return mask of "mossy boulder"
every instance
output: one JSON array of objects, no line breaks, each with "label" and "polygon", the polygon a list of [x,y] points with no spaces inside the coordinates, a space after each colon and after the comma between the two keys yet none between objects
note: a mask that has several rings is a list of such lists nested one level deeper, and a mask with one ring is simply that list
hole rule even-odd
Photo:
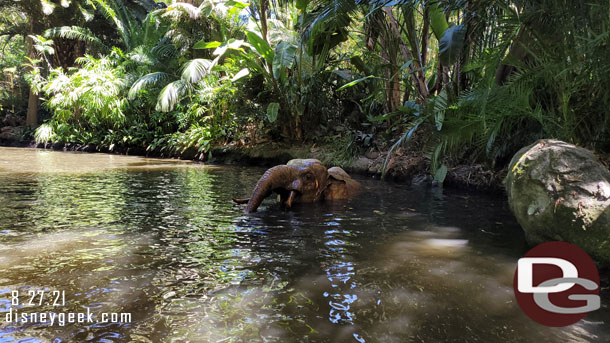
[{"label": "mossy boulder", "polygon": [[601,163],[591,151],[557,140],[541,140],[520,150],[512,159],[506,180],[506,186],[510,207],[524,231],[528,244],[533,245],[548,241],[566,241],[579,246],[599,262],[605,265],[610,265],[610,171]]}]

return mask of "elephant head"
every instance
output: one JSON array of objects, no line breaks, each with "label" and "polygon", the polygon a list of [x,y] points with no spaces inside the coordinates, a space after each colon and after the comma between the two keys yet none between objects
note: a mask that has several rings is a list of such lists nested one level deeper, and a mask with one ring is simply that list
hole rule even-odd
[{"label": "elephant head", "polygon": [[267,170],[258,182],[247,205],[247,212],[255,212],[265,198],[274,193],[278,193],[282,204],[289,208],[296,202],[314,202],[324,200],[330,200],[343,199],[354,196],[360,189],[360,184],[354,180],[342,169],[338,167],[327,169],[317,159],[298,159],[289,161],[286,165],[278,165]]}]

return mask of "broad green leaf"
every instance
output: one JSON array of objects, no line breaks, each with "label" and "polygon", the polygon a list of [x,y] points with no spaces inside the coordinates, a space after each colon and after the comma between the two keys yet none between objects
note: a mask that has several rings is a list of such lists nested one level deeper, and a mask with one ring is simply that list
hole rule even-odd
[{"label": "broad green leaf", "polygon": [[229,48],[230,49],[242,51],[244,50],[240,47],[244,44],[244,40],[229,39],[229,40],[223,43],[223,44],[216,48],[216,49],[213,53],[214,56],[222,57],[226,52]]},{"label": "broad green leaf", "polygon": [[229,50],[230,49],[234,49],[236,50],[240,49],[244,42],[244,40],[240,40],[230,39],[231,40],[227,41]]},{"label": "broad green leaf", "polygon": [[272,123],[278,118],[279,104],[274,102],[272,103],[270,103],[267,108],[267,117],[270,123]]},{"label": "broad green leaf", "polygon": [[438,131],[440,131],[442,128],[445,117],[445,111],[440,111],[435,113],[435,122],[437,130]]},{"label": "broad green leaf", "polygon": [[305,11],[309,2],[309,0],[297,0],[296,3],[296,7],[298,10]]},{"label": "broad green leaf", "polygon": [[443,183],[446,177],[447,173],[447,166],[444,164],[442,164],[437,170],[434,176],[434,180],[438,182],[439,183]]},{"label": "broad green leaf", "polygon": [[294,62],[295,58],[296,49],[297,49],[296,45],[286,42],[282,41],[277,44],[275,51],[272,68],[274,78],[279,78],[283,73],[285,69],[283,68],[291,68]]},{"label": "broad green leaf", "polygon": [[261,56],[267,61],[268,65],[272,65],[274,58],[274,53],[268,43],[264,40],[257,34],[251,31],[247,31],[246,34],[248,41]]},{"label": "broad green leaf", "polygon": [[448,66],[455,63],[460,54],[463,49],[464,45],[466,32],[466,28],[462,25],[457,25],[447,29],[439,42],[439,52],[441,64],[445,66]]},{"label": "broad green leaf", "polygon": [[222,43],[217,41],[205,42],[207,41],[202,40],[198,42],[192,47],[195,49],[205,49],[216,48],[220,46],[221,46]]},{"label": "broad green leaf", "polygon": [[245,68],[243,69],[242,69],[232,78],[232,82],[233,82],[246,76],[249,75],[249,69]]},{"label": "broad green leaf", "polygon": [[225,5],[229,7],[234,7],[240,9],[242,9],[247,7],[250,5],[247,3],[242,2],[238,1],[230,0],[226,2],[225,1]]},{"label": "broad green leaf", "polygon": [[440,41],[448,27],[449,27],[444,12],[443,14],[443,9],[439,6],[438,2],[434,2],[429,5],[430,26],[437,40]]},{"label": "broad green leaf", "polygon": [[372,75],[368,75],[370,76],[363,77],[356,80],[350,82],[338,88],[337,91],[343,90],[343,89],[351,87],[368,79],[373,78],[373,76]]}]

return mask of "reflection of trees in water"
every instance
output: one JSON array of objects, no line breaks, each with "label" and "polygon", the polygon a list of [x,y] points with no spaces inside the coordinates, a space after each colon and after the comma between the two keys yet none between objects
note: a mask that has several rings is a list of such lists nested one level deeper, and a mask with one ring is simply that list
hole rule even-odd
[{"label": "reflection of trees in water", "polygon": [[[237,233],[232,221],[236,214],[229,199],[242,182],[256,182],[241,173],[222,175],[219,171],[200,168],[181,169],[146,171],[115,170],[102,173],[74,174],[43,174],[3,177],[0,181],[4,203],[0,205],[0,223],[14,231],[28,235],[22,237],[2,236],[15,243],[27,237],[25,244],[46,239],[50,255],[35,262],[23,261],[33,270],[14,278],[5,272],[4,276],[21,283],[59,287],[73,297],[72,304],[76,306],[98,303],[117,311],[133,313],[134,323],[130,325],[93,326],[83,330],[99,338],[112,334],[122,341],[132,332],[148,336],[166,336],[170,330],[172,321],[179,328],[180,313],[201,313],[187,306],[194,304],[202,305],[201,296],[209,291],[238,284],[249,275],[245,262],[253,257],[248,256],[247,241]],[[50,327],[44,337],[84,339],[77,331],[66,330],[54,337]],[[29,237],[30,234],[47,231],[39,237]]]}]

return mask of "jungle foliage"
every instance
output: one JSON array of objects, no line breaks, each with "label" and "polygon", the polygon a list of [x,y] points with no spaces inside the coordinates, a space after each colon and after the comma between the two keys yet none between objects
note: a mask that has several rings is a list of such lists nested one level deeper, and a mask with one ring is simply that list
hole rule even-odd
[{"label": "jungle foliage", "polygon": [[532,0],[499,1],[429,0],[323,0],[271,1],[197,0],[185,2],[144,0],[0,0],[0,48],[4,49],[0,61],[0,111],[26,117],[29,125],[41,124],[34,135],[41,142],[91,143],[112,148],[118,146],[136,146],[152,151],[208,151],[212,146],[232,142],[252,144],[267,140],[334,142],[352,153],[373,149],[394,151],[417,137],[418,145],[429,157],[432,175],[446,173],[445,161],[464,160],[503,166],[518,148],[538,138],[558,138],[605,152],[610,149],[610,77],[610,9],[608,1]]}]

